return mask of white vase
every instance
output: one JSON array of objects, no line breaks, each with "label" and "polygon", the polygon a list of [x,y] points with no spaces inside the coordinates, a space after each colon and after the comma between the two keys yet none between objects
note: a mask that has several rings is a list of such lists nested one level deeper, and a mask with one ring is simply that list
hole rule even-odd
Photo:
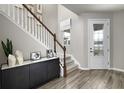
[{"label": "white vase", "polygon": [[17,50],[16,49],[15,56],[18,57],[22,57],[23,59],[23,53],[21,51]]},{"label": "white vase", "polygon": [[22,64],[23,62],[23,57],[17,57],[17,62],[18,64]]},{"label": "white vase", "polygon": [[22,64],[23,62],[23,53],[21,51],[17,50],[16,49],[15,55],[17,60],[17,64]]},{"label": "white vase", "polygon": [[8,59],[8,64],[11,68],[11,66],[15,66],[16,62],[16,59],[14,55],[9,54]]}]

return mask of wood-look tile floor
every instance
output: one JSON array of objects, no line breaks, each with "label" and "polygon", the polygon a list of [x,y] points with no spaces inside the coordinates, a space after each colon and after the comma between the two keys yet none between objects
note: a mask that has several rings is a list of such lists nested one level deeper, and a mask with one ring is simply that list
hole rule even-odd
[{"label": "wood-look tile floor", "polygon": [[69,74],[68,75],[66,78],[59,78],[49,82],[44,85],[38,88],[41,89],[124,89],[124,73],[110,70],[92,70],[86,71],[80,70],[76,70],[74,71]]}]

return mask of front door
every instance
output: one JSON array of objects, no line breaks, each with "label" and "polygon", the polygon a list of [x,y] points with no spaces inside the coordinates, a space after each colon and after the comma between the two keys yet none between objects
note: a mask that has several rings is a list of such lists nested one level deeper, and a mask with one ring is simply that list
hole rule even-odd
[{"label": "front door", "polygon": [[110,49],[109,45],[110,33],[109,35],[110,29],[110,20],[108,19],[89,19],[88,22],[88,65],[90,69],[105,69],[110,67]]}]

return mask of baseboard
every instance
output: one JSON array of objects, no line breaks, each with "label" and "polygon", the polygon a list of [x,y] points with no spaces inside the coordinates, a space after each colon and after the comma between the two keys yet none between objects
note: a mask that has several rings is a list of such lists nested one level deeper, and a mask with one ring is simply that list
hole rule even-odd
[{"label": "baseboard", "polygon": [[[124,69],[114,68],[108,68],[108,70],[119,71],[120,72],[124,72]],[[91,70],[89,68],[85,68],[79,67],[79,69],[84,70]]]},{"label": "baseboard", "polygon": [[114,68],[110,68],[110,70],[119,71],[120,72],[124,72],[124,69]]},{"label": "baseboard", "polygon": [[85,68],[79,67],[80,70],[91,70],[89,68]]}]

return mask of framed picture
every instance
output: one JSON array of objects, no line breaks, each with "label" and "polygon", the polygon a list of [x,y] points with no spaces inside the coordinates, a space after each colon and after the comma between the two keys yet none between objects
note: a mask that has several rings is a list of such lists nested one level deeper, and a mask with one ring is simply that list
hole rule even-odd
[{"label": "framed picture", "polygon": [[54,53],[53,53],[52,49],[48,49],[50,50],[47,50],[47,57],[49,58],[54,57]]},{"label": "framed picture", "polygon": [[40,4],[36,4],[36,12],[40,14],[42,14],[42,5]]},{"label": "framed picture", "polygon": [[41,52],[39,50],[38,52],[34,52],[30,53],[30,59],[33,60],[39,60],[41,57]]}]

